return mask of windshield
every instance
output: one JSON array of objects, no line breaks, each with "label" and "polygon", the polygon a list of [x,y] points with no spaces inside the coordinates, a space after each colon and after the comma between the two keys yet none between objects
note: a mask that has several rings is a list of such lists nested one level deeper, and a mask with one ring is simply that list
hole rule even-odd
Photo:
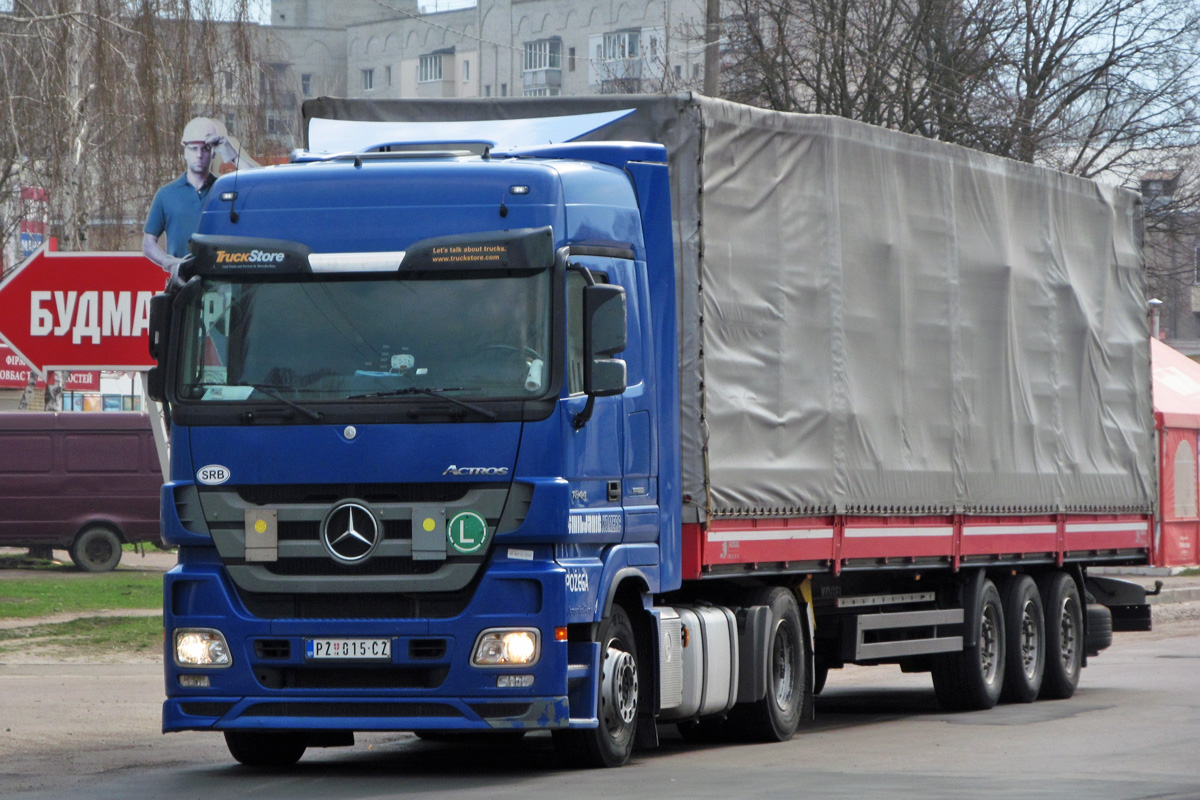
[{"label": "windshield", "polygon": [[551,274],[549,270],[433,272],[401,277],[333,277],[262,282],[203,279],[188,287],[178,394],[182,401],[223,402],[287,398],[297,402],[366,401],[382,395],[425,397],[435,393],[457,398],[532,398],[544,395],[549,372]]}]

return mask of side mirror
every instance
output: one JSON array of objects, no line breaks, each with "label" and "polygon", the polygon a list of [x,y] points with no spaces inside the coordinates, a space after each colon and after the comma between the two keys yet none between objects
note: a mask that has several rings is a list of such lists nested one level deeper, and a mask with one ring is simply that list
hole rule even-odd
[{"label": "side mirror", "polygon": [[165,381],[161,367],[153,367],[146,373],[146,392],[150,399],[160,403],[165,402]]},{"label": "side mirror", "polygon": [[166,294],[158,294],[151,297],[149,312],[149,336],[148,347],[150,356],[161,364],[167,351],[167,338],[169,326],[169,315],[171,296]]},{"label": "side mirror", "polygon": [[625,361],[608,357],[627,349],[627,313],[625,292],[623,287],[605,284],[597,284],[584,287],[583,301],[584,391],[591,396],[609,396],[621,394],[627,387],[626,366]]}]

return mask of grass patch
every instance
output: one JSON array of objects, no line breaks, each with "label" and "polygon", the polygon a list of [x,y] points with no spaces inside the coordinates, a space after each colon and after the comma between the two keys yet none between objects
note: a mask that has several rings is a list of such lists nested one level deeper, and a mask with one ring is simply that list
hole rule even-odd
[{"label": "grass patch", "polygon": [[21,578],[0,580],[0,618],[25,618],[45,616],[58,613],[74,613],[121,609],[150,609],[162,607],[162,574],[153,574],[113,572],[97,574],[78,574],[69,578]]},{"label": "grass patch", "polygon": [[1193,577],[1200,576],[1200,567],[1191,567],[1193,568],[1188,568],[1177,574],[1183,577]]},{"label": "grass patch", "polygon": [[0,630],[0,654],[17,653],[24,655],[42,654],[59,656],[66,655],[84,657],[118,653],[156,653],[162,648],[162,617],[89,617],[62,623],[33,625],[14,629]]}]

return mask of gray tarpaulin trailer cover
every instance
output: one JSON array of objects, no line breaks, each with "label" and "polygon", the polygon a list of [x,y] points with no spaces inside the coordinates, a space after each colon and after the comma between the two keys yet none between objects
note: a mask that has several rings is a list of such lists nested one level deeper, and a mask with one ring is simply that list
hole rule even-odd
[{"label": "gray tarpaulin trailer cover", "polygon": [[1140,246],[1141,210],[1137,194],[1038,167],[838,118],[773,112],[687,94],[500,100],[314,100],[304,103],[305,119],[440,121],[538,118],[622,110],[633,112],[581,138],[662,142],[670,154],[680,314],[683,486],[693,500],[684,521],[713,517],[829,514],[899,515],[960,513],[1153,512],[1155,488],[1149,353]]}]

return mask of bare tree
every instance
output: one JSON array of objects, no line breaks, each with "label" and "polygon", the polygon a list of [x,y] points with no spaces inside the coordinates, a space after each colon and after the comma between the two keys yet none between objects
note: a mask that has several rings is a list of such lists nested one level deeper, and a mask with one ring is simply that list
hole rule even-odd
[{"label": "bare tree", "polygon": [[729,45],[725,55],[726,96],[780,110],[833,114],[946,140],[974,139],[974,119],[982,110],[976,98],[984,91],[997,59],[996,40],[1001,39],[1005,4],[999,0],[864,0],[732,0],[734,13],[728,20]]},{"label": "bare tree", "polygon": [[1195,0],[1029,0],[1016,4],[995,0],[731,0],[726,24],[730,39],[725,68],[727,97],[778,109],[833,114],[971,146],[1026,161],[1043,163],[1086,176],[1140,170],[1146,155],[1195,140],[1200,113],[1200,13]]}]

